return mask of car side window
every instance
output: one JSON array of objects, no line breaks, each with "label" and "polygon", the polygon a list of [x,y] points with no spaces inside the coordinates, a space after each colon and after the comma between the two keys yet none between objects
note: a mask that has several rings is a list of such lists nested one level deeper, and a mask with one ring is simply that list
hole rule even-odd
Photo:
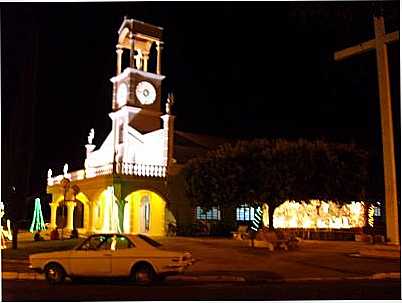
[{"label": "car side window", "polygon": [[126,249],[131,248],[135,247],[134,246],[130,240],[124,236],[117,236],[116,239],[116,247],[115,245],[116,250]]},{"label": "car side window", "polygon": [[114,250],[112,249],[114,240],[114,236],[109,237],[107,237],[107,239],[100,244],[99,249],[102,250]]},{"label": "car side window", "polygon": [[79,249],[80,250],[98,250],[103,243],[107,240],[105,236],[101,235],[97,236],[93,236],[87,239],[82,245]]}]

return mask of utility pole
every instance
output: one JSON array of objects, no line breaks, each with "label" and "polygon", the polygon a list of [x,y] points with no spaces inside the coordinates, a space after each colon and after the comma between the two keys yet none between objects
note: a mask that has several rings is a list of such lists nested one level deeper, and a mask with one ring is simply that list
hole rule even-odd
[{"label": "utility pole", "polygon": [[374,16],[374,20],[375,38],[357,45],[335,52],[335,60],[338,61],[372,50],[376,50],[376,57],[380,100],[381,116],[382,137],[384,170],[385,198],[386,222],[386,230],[387,236],[390,240],[390,244],[399,245],[398,208],[395,165],[394,144],[391,98],[387,49],[387,44],[399,40],[399,32],[397,31],[387,34],[385,32],[384,20],[382,16]]}]

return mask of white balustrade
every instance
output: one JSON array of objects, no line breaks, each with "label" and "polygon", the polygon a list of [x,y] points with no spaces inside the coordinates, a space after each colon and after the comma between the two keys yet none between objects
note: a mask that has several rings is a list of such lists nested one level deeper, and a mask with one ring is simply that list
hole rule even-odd
[{"label": "white balustrade", "polygon": [[[166,177],[166,165],[158,165],[137,163],[121,162],[117,162],[116,165],[116,172],[125,175],[137,176],[150,177]],[[84,170],[84,169],[69,173],[70,181],[76,181],[103,175],[108,175],[112,174],[113,170],[113,165],[111,164],[95,167],[90,167]],[[65,175],[59,175],[57,176],[48,178],[47,181],[48,186],[60,184]]]}]

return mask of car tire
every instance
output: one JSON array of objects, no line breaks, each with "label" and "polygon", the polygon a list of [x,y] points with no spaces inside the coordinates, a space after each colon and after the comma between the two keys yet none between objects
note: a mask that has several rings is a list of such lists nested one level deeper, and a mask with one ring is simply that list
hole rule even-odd
[{"label": "car tire", "polygon": [[132,273],[132,279],[136,284],[141,285],[149,285],[155,282],[156,276],[155,272],[151,265],[147,264],[141,264],[137,266],[136,266]]},{"label": "car tire", "polygon": [[48,264],[45,268],[45,276],[48,283],[52,285],[59,284],[63,282],[64,282],[66,275],[64,270],[63,267],[58,264],[54,263],[50,263],[52,264]]}]

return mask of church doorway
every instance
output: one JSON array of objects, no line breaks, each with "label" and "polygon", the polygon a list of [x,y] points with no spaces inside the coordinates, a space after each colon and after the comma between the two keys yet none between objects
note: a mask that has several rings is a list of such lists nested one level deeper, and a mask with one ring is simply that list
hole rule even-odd
[{"label": "church doorway", "polygon": [[127,203],[126,207],[124,208],[125,212],[124,216],[125,220],[124,231],[132,234],[143,233],[152,236],[166,236],[166,201],[158,194],[152,191],[143,189],[135,191],[128,195],[125,199]]}]

